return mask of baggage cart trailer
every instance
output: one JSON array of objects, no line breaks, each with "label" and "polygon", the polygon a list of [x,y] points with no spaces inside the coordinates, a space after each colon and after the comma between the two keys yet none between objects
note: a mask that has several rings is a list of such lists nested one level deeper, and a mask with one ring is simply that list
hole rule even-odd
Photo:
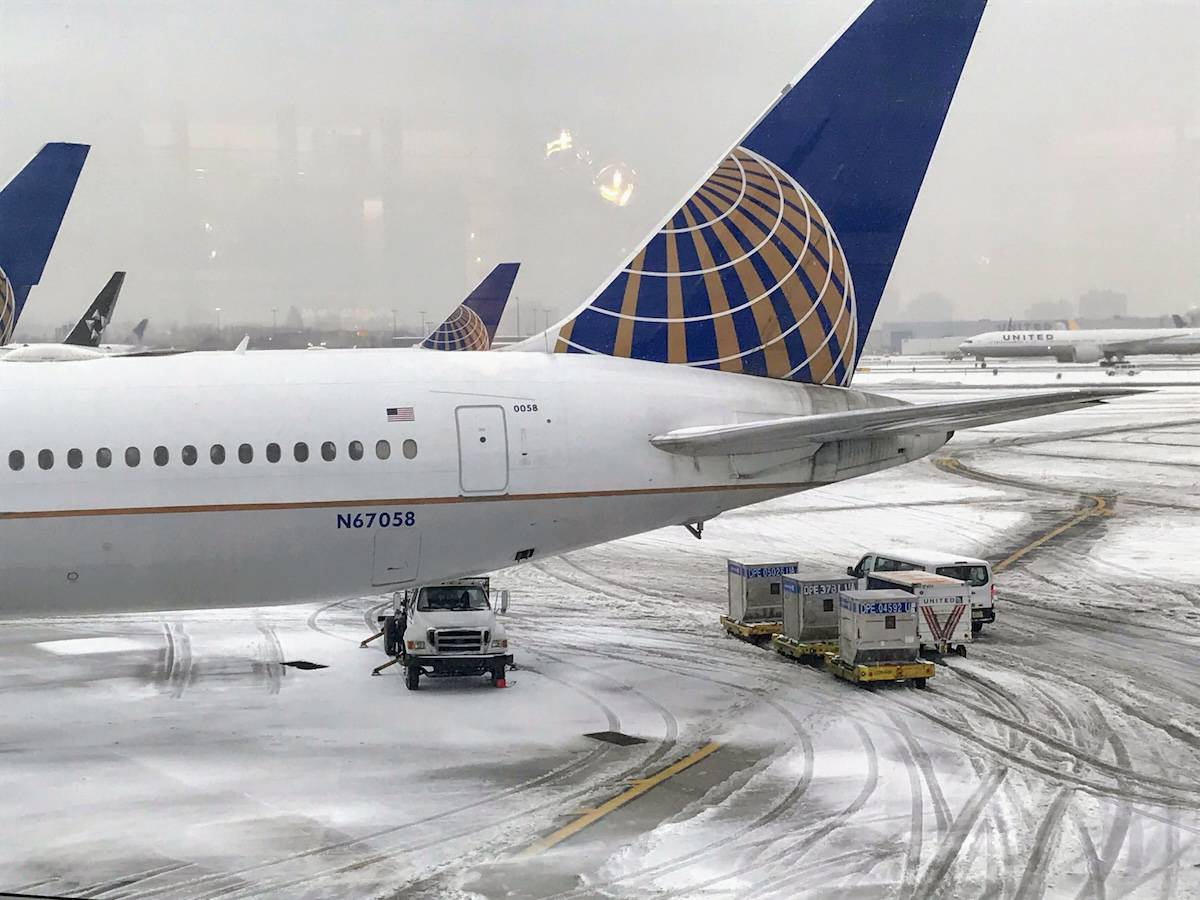
[{"label": "baggage cart trailer", "polygon": [[768,640],[772,634],[779,633],[782,627],[782,580],[785,575],[794,575],[798,569],[798,562],[758,563],[746,563],[727,559],[728,603],[728,615],[721,618],[722,624],[729,633],[740,638],[757,642]]},{"label": "baggage cart trailer", "polygon": [[835,656],[838,651],[838,645],[836,641],[798,641],[783,634],[776,634],[771,639],[772,648],[781,655],[809,665],[823,665],[828,657]]},{"label": "baggage cart trailer", "polygon": [[899,589],[842,591],[839,596],[839,630],[838,653],[827,660],[826,667],[833,675],[858,683],[889,681],[912,681],[919,687],[925,687],[925,680],[934,674],[932,664],[919,660],[919,641],[917,629],[917,600],[912,594]]}]

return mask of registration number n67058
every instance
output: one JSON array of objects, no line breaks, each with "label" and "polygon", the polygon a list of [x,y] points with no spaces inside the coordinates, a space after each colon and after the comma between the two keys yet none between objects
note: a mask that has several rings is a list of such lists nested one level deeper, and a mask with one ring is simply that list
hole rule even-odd
[{"label": "registration number n67058", "polygon": [[396,510],[394,511],[375,511],[344,513],[337,513],[337,529],[384,528],[413,527],[415,523],[415,512]]}]

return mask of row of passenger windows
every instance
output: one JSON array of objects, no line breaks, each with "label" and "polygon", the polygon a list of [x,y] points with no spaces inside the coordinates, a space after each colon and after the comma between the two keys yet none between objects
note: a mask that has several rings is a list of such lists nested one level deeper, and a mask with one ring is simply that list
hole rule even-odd
[{"label": "row of passenger windows", "polygon": [[[185,466],[193,466],[199,461],[201,453],[195,445],[185,445],[180,449],[179,458]],[[115,451],[102,446],[95,451],[95,465],[104,470],[112,465]],[[36,455],[37,466],[43,470],[51,470],[56,463],[54,451],[42,448]],[[208,449],[208,459],[212,465],[223,465],[228,457],[223,444],[213,444]],[[126,447],[123,454],[125,465],[131,468],[140,466],[143,452],[137,446]],[[159,445],[152,450],[151,457],[155,465],[161,467],[167,466],[172,459],[168,447]],[[241,464],[250,464],[255,458],[255,447],[247,442],[236,447],[236,457]],[[332,462],[338,457],[338,447],[333,441],[326,441],[319,446],[319,455],[323,461]],[[81,468],[84,461],[83,451],[73,447],[66,452],[66,465],[73,470]],[[9,469],[20,472],[26,465],[25,452],[13,449],[8,456]],[[346,445],[346,455],[353,461],[363,460],[365,453],[363,442],[353,440]],[[292,458],[300,464],[311,458],[308,443],[298,442],[292,446]],[[283,456],[283,451],[279,443],[267,443],[264,454],[268,463],[279,463]],[[392,449],[389,440],[376,441],[374,451],[377,459],[386,460],[391,457]],[[401,446],[401,455],[410,460],[417,456],[418,448],[415,439],[405,439]]]}]

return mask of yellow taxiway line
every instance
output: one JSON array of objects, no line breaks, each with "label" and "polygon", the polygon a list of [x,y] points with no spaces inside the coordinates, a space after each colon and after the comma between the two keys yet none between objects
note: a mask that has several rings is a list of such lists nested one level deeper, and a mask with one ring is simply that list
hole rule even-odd
[{"label": "yellow taxiway line", "polygon": [[[1088,519],[1097,516],[1111,516],[1114,512],[1109,506],[1106,498],[1100,495],[1081,493],[1067,489],[1049,488],[1051,492],[1058,493],[1075,494],[1090,500],[1093,506],[1082,511],[1015,551],[992,568],[994,572],[1002,571],[1025,556],[1030,552]],[[1026,489],[1037,489],[1036,487],[1024,484],[1017,480],[981,473],[965,465],[956,457],[948,456],[935,459],[935,465],[946,471]]]},{"label": "yellow taxiway line", "polygon": [[721,745],[716,742],[710,742],[684,758],[646,778],[634,780],[628,789],[595,808],[584,812],[568,824],[532,844],[520,853],[521,857],[533,856],[552,848],[665,781],[704,759],[716,751]]}]

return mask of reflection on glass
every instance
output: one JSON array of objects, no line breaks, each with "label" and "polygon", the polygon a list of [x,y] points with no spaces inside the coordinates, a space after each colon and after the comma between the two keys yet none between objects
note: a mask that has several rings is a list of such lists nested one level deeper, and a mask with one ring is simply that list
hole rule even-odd
[{"label": "reflection on glass", "polygon": [[627,205],[633,193],[635,171],[620,164],[611,164],[601,169],[594,180],[601,198],[608,202],[620,207]]}]

